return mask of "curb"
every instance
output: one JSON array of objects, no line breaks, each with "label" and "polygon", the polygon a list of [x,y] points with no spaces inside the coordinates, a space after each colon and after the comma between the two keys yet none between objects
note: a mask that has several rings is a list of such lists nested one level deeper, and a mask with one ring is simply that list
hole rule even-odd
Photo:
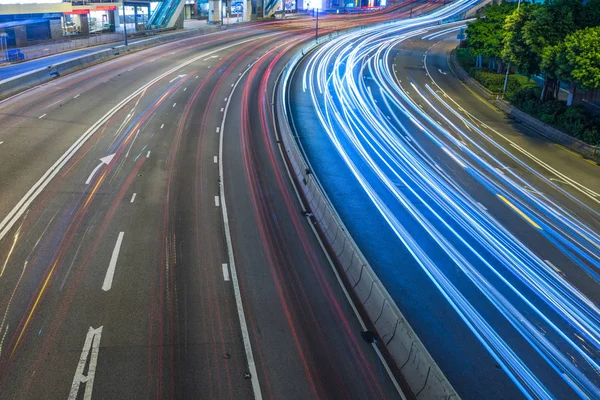
[{"label": "curb", "polygon": [[303,57],[319,45],[345,33],[364,29],[360,27],[330,34],[306,46],[289,61],[282,73],[282,79],[277,83],[275,107],[275,115],[282,152],[295,186],[302,198],[305,210],[311,214],[311,220],[345,282],[349,290],[376,332],[377,341],[383,344],[398,370],[417,399],[431,399],[460,400],[459,396],[417,336],[369,264],[352,238],[305,159],[292,131],[288,115],[286,88],[290,76]]},{"label": "curb", "polygon": [[452,49],[447,58],[449,67],[454,76],[466,85],[467,89],[474,92],[508,117],[522,123],[539,134],[550,140],[575,152],[582,157],[595,161],[596,163],[600,163],[600,150],[598,146],[594,146],[582,141],[546,124],[522,111],[501,99],[487,89],[469,75],[456,60],[456,52]]}]

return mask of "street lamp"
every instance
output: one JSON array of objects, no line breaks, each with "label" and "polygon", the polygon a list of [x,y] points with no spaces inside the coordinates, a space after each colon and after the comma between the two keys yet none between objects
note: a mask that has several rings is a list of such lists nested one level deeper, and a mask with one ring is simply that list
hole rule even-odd
[{"label": "street lamp", "polygon": [[127,32],[126,28],[127,24],[126,17],[126,10],[125,3],[123,3],[123,18],[124,22],[123,26],[124,30],[124,46],[128,46],[127,36]]}]

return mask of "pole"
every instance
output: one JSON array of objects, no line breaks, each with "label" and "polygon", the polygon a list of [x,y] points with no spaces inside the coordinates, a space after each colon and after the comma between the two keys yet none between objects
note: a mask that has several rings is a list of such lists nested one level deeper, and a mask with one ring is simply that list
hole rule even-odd
[{"label": "pole", "polygon": [[507,88],[508,80],[510,69],[510,62],[508,62],[507,67],[504,84],[503,89],[502,98],[504,98],[506,93]]},{"label": "pole", "polygon": [[315,39],[318,43],[318,7],[316,10],[316,28]]},{"label": "pole", "polygon": [[124,45],[127,46],[128,46],[127,35],[126,24],[127,26],[126,15],[126,10],[125,3],[123,3],[123,16],[124,22],[123,26],[124,30]]}]

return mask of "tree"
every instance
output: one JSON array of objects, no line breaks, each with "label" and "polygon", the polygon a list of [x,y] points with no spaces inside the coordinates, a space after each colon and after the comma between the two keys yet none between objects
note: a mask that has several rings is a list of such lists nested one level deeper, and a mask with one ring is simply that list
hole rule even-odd
[{"label": "tree", "polygon": [[485,8],[482,15],[474,21],[468,23],[466,31],[468,39],[468,45],[472,50],[474,54],[482,55],[493,59],[497,59],[501,58],[503,45],[502,41],[503,35],[502,29],[506,18],[517,6],[513,3],[504,3],[500,5],[491,5]]},{"label": "tree", "polygon": [[543,6],[537,5],[523,4],[520,8],[516,10],[511,14],[507,16],[503,28],[504,31],[502,57],[507,61],[516,65],[520,71],[527,73],[529,75],[535,74],[540,72],[539,68],[541,57],[535,50],[534,46],[527,38],[525,34],[525,28],[529,25],[533,24],[533,18],[536,14],[537,9]]},{"label": "tree", "polygon": [[545,101],[551,99],[556,91],[558,84],[556,71],[549,69],[555,65],[552,63],[547,63],[545,68],[542,67],[543,57],[545,50],[558,44],[570,33],[576,30],[575,15],[579,14],[579,5],[573,5],[571,0],[554,0],[543,6],[537,7],[533,9],[524,23],[522,31],[522,40],[527,45],[530,52],[529,58],[531,63],[536,66],[535,71],[528,71],[536,73],[544,72],[544,83],[541,94],[540,100]]},{"label": "tree", "polygon": [[579,24],[582,28],[589,27],[600,26],[600,0],[588,0],[584,7]]},{"label": "tree", "polygon": [[561,64],[559,68],[561,74],[569,77],[572,84],[572,91],[569,97],[568,106],[572,103],[573,97],[575,93],[576,83],[584,87],[590,89],[594,89],[600,87],[600,27],[594,27],[592,28],[587,28],[577,31],[572,34],[567,36],[564,41],[564,53],[558,57],[558,62]]}]

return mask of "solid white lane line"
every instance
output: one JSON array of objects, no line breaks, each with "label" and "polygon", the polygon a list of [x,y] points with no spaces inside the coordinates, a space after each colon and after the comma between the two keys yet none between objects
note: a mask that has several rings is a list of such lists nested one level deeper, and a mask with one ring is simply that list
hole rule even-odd
[{"label": "solid white lane line", "polygon": [[[229,261],[229,266],[236,304],[242,337],[255,400],[262,400],[262,395],[252,348],[241,296],[240,285],[237,276],[230,229],[224,188],[223,157],[223,136],[224,127],[230,103],[226,102],[224,114],[221,124],[221,131],[219,141],[219,167],[220,189],[220,197],[222,200],[222,204],[221,208]],[[239,83],[251,67],[249,67],[240,75],[233,88],[232,93],[235,91]]]},{"label": "solid white lane line", "polygon": [[[214,155],[213,160],[215,164],[218,163],[218,156],[215,156]],[[0,143],[1,145],[1,141]]]},{"label": "solid white lane line", "polygon": [[149,158],[151,153],[151,151],[148,151],[147,154],[146,158]]},{"label": "solid white lane line", "polygon": [[40,116],[37,118],[40,119],[44,118],[47,114],[44,114]]},{"label": "solid white lane line", "polygon": [[130,201],[130,203],[134,203],[136,197],[136,193],[133,193],[132,197]]},{"label": "solid white lane line", "polygon": [[165,128],[164,127],[164,124],[161,124],[160,130],[161,129]]},{"label": "solid white lane line", "polygon": [[228,268],[228,265],[225,263],[222,264],[223,276],[225,281],[230,281],[230,276]]},{"label": "solid white lane line", "polygon": [[80,95],[81,94],[78,94],[72,98],[75,99],[79,97]]},{"label": "solid white lane line", "polygon": [[218,207],[220,206],[220,200],[219,196],[215,196],[215,206]]},{"label": "solid white lane line", "polygon": [[89,139],[92,136],[115,114],[149,87],[175,72],[214,52],[221,51],[255,40],[254,38],[249,38],[244,40],[238,41],[208,52],[193,58],[180,64],[150,80],[126,97],[105,114],[98,120],[78,138],[42,176],[26,193],[6,216],[0,222],[0,240],[5,236],[27,210],[29,206],[77,152]]},{"label": "solid white lane line", "polygon": [[111,258],[107,272],[103,283],[102,290],[107,291],[111,289],[117,262],[121,245],[123,240],[124,232],[120,232],[117,241],[113,250]]},{"label": "solid white lane line", "polygon": [[[94,380],[99,352],[99,348],[103,326],[95,329],[90,327],[87,333],[83,348],[77,367],[68,398],[68,400],[77,400],[79,389],[81,384],[85,382],[84,400],[91,400]],[[88,357],[89,359],[89,365],[87,369],[87,375],[82,375],[86,369]]]}]

